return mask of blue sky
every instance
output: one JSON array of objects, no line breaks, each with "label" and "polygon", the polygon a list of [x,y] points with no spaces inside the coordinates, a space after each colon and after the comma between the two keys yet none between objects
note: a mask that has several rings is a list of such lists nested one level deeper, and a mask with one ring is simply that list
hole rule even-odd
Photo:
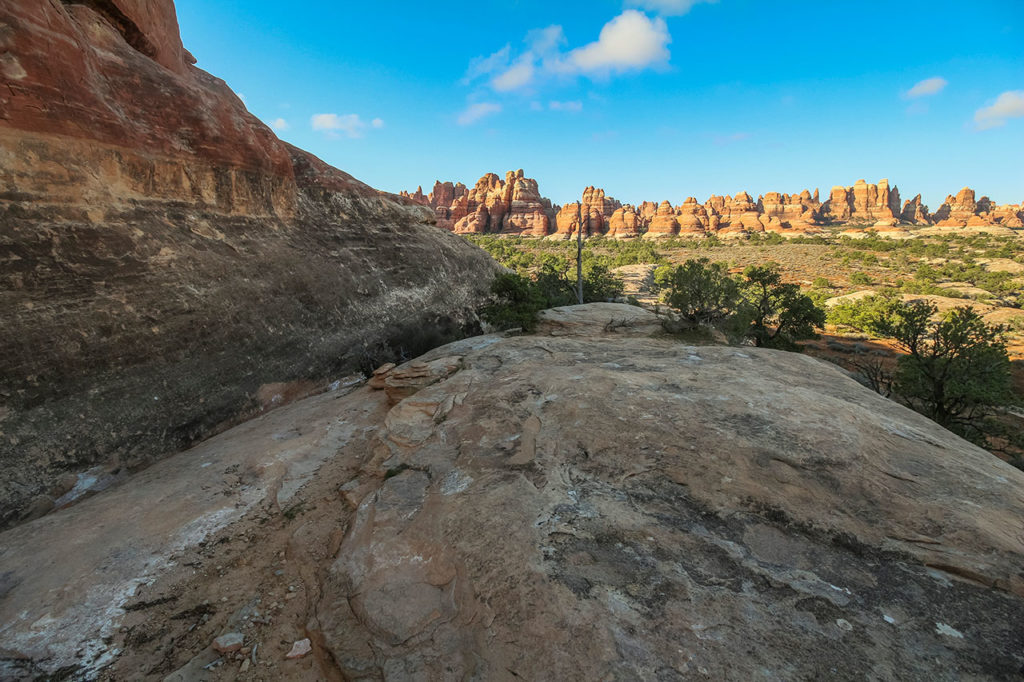
[{"label": "blue sky", "polygon": [[226,80],[254,114],[278,129],[278,135],[382,190],[429,189],[435,179],[472,183],[486,172],[523,168],[557,204],[574,200],[589,183],[624,201],[704,199],[710,194],[789,192],[889,178],[907,199],[920,191],[932,210],[966,184],[1002,203],[1024,202],[1024,0],[845,2],[834,0],[618,0],[445,3],[246,0],[176,0],[183,40],[202,68]]}]

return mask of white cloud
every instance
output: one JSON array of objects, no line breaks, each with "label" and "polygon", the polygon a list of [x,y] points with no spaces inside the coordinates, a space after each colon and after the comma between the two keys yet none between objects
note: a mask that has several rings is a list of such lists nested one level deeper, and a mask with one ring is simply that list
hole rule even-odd
[{"label": "white cloud", "polygon": [[477,57],[472,60],[462,81],[463,84],[468,84],[479,77],[494,73],[508,67],[510,60],[511,48],[511,44],[506,44],[503,48],[486,57]]},{"label": "white cloud", "polygon": [[1002,92],[992,105],[979,109],[975,114],[974,119],[978,129],[984,130],[1002,126],[1008,119],[1024,117],[1024,90]]},{"label": "white cloud", "polygon": [[568,62],[584,73],[597,73],[615,71],[637,70],[668,61],[670,55],[667,45],[672,41],[665,22],[662,18],[651,19],[641,12],[634,10],[627,10],[603,26],[597,41],[571,51],[567,56]]},{"label": "white cloud", "polygon": [[518,89],[530,84],[533,80],[535,74],[534,57],[532,53],[528,53],[520,58],[516,63],[493,78],[490,83],[496,91],[504,92]]},{"label": "white cloud", "polygon": [[247,105],[247,99],[245,95],[241,93],[237,93],[238,98],[242,101],[243,104]]},{"label": "white cloud", "polygon": [[278,118],[270,123],[270,127],[275,131],[280,132],[287,131],[290,127],[287,121],[283,118]]},{"label": "white cloud", "polygon": [[632,0],[626,4],[653,11],[666,16],[679,16],[688,13],[694,6],[703,2],[712,3],[716,3],[718,0]]},{"label": "white cloud", "polygon": [[545,28],[532,30],[528,33],[525,41],[529,46],[531,51],[543,58],[549,55],[557,55],[559,50],[567,41],[563,28],[559,25],[553,25]]},{"label": "white cloud", "polygon": [[481,77],[488,76],[491,90],[502,93],[527,89],[545,76],[602,75],[633,70],[640,70],[667,62],[670,56],[668,48],[671,38],[665,21],[660,18],[651,18],[636,10],[627,10],[604,25],[596,41],[564,53],[563,48],[567,41],[562,27],[556,25],[530,31],[524,40],[526,49],[515,58],[509,45],[486,57],[478,57],[471,62],[462,83],[469,84]]},{"label": "white cloud", "polygon": [[374,119],[369,125],[357,114],[340,115],[332,113],[324,113],[311,116],[311,125],[314,131],[322,131],[333,137],[337,137],[342,135],[353,139],[362,137],[368,127],[378,128],[383,127],[382,119]]},{"label": "white cloud", "polygon": [[472,124],[487,116],[500,112],[502,108],[500,104],[489,102],[482,102],[470,105],[459,115],[457,120],[458,124],[464,126]]},{"label": "white cloud", "polygon": [[583,106],[581,101],[575,100],[577,101],[549,101],[549,109],[556,111],[578,112],[582,110]]},{"label": "white cloud", "polygon": [[933,77],[918,82],[905,93],[906,98],[916,98],[935,95],[939,93],[948,85],[948,81],[940,77]]}]

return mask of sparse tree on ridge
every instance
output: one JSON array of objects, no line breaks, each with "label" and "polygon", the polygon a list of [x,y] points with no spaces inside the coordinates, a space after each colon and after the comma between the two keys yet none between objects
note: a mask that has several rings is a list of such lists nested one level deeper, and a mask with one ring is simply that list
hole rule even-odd
[{"label": "sparse tree on ridge", "polygon": [[824,327],[826,316],[824,311],[816,306],[811,298],[801,293],[799,285],[783,283],[776,265],[772,264],[757,266],[750,266],[743,272],[745,280],[742,285],[745,302],[741,309],[741,316],[749,319],[744,334],[753,340],[756,346],[793,350],[798,348],[796,341],[817,338],[815,330]]}]

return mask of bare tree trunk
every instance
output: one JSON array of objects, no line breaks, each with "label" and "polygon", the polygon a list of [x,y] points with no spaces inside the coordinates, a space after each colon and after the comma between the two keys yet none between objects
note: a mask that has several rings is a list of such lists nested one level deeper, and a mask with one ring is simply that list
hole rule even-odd
[{"label": "bare tree trunk", "polygon": [[583,285],[582,259],[583,251],[583,241],[582,234],[583,228],[582,205],[582,200],[578,205],[577,218],[578,218],[577,241],[577,295],[579,304],[583,304],[584,300]]}]

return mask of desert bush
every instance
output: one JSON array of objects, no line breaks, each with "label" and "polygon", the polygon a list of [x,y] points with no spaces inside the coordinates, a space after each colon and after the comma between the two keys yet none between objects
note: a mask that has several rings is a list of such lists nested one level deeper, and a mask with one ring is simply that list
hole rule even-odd
[{"label": "desert bush", "polygon": [[679,311],[684,318],[695,324],[711,324],[720,323],[735,313],[741,300],[739,284],[729,273],[726,265],[722,263],[712,263],[708,258],[688,259],[682,266],[658,268],[654,274],[656,286],[665,291],[664,302]]},{"label": "desert bush", "polygon": [[827,322],[834,325],[847,326],[863,331],[871,330],[881,323],[885,319],[891,317],[902,303],[899,292],[893,289],[882,289],[878,293],[853,301],[842,301],[829,308],[827,312]]},{"label": "desert bush", "polygon": [[1006,348],[1004,327],[987,324],[972,307],[956,308],[939,317],[933,304],[921,300],[904,303],[892,291],[882,295],[867,297],[859,301],[837,305],[829,313],[830,321],[855,327],[880,337],[893,338],[904,353],[899,359],[890,383],[891,389],[907,405],[961,436],[980,444],[987,442],[985,423],[995,410],[1016,402],[1011,383],[1011,367]]},{"label": "desert bush", "polygon": [[498,275],[491,284],[492,301],[480,310],[481,318],[500,329],[509,329],[519,327],[529,332],[535,326],[538,312],[546,307],[546,300],[534,281],[527,277],[514,273],[504,273]]},{"label": "desert bush", "polygon": [[783,283],[775,264],[748,267],[744,272],[744,280],[731,276],[725,263],[711,263],[707,258],[689,260],[676,268],[659,268],[655,273],[656,282],[665,291],[664,300],[690,323],[717,326],[736,338],[749,339],[757,346],[797,350],[796,341],[815,337],[815,329],[824,326],[825,314],[810,297],[803,295],[797,285]]},{"label": "desert bush", "polygon": [[[548,308],[574,304],[578,303],[575,264],[552,256],[533,274],[505,273],[499,274],[491,284],[491,300],[479,310],[482,319],[500,329],[521,328],[528,332],[535,327],[538,312]],[[598,302],[611,300],[621,296],[623,289],[622,281],[611,274],[605,266],[584,262],[583,283],[584,302]]]},{"label": "desert bush", "polygon": [[811,298],[803,294],[796,284],[783,283],[775,264],[746,267],[742,285],[743,303],[740,307],[738,317],[743,334],[752,340],[756,346],[792,350],[798,349],[796,341],[817,338],[815,330],[824,327],[826,314]]}]

